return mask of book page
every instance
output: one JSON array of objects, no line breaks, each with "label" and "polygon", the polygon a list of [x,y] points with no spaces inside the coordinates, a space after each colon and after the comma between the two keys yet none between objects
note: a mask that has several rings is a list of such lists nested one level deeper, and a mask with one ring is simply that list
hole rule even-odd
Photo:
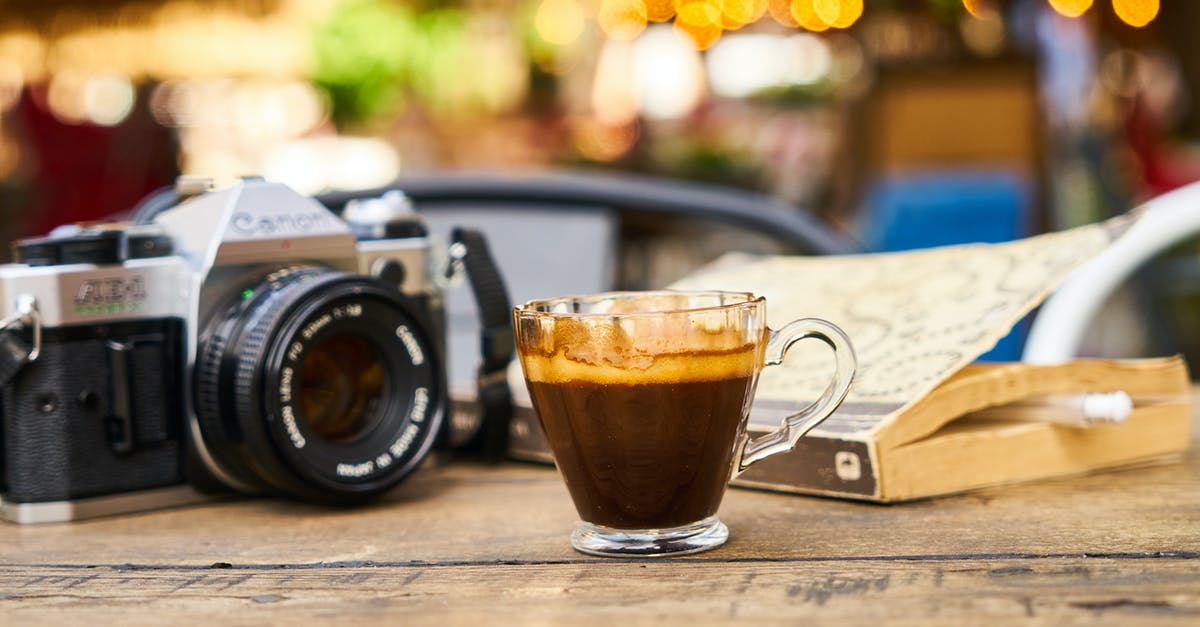
[{"label": "book page", "polygon": [[[724,258],[671,286],[677,289],[717,289],[754,292],[767,298],[768,322],[774,330],[800,317],[821,317],[838,325],[849,335],[856,350],[859,366],[855,384],[838,412],[817,429],[827,437],[870,431],[993,347],[1027,313],[1043,301],[1073,270],[1100,252],[1137,217],[1130,214],[1104,223],[1002,244],[971,244],[908,252],[824,257],[747,257],[743,255]],[[781,418],[819,397],[833,372],[831,352],[820,341],[795,344],[782,365],[763,370],[751,419],[752,427],[774,428]]]}]

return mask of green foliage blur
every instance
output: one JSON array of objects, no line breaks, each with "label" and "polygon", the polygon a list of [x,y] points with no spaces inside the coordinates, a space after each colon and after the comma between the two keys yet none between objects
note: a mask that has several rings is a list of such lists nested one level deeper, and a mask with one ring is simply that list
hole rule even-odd
[{"label": "green foliage blur", "polygon": [[456,71],[460,53],[467,44],[464,13],[460,8],[443,8],[418,11],[404,5],[376,0],[365,0],[342,5],[319,25],[313,35],[314,65],[313,81],[330,98],[332,118],[340,129],[366,122],[376,117],[402,111],[411,92],[434,105],[442,99]]}]

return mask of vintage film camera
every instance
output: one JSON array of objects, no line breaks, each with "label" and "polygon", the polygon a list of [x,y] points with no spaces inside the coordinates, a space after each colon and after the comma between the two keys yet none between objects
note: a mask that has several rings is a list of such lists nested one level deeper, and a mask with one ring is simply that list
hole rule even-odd
[{"label": "vintage film camera", "polygon": [[[326,503],[356,503],[379,494],[412,473],[430,451],[448,419],[442,304],[443,280],[464,263],[488,320],[508,321],[507,297],[481,235],[459,230],[448,252],[434,245],[421,220],[397,193],[350,203],[340,218],[318,202],[280,184],[248,178],[230,188],[156,200],[124,228],[62,227],[47,237],[17,242],[17,262],[0,268],[0,381],[2,385],[2,504],[5,518],[23,523],[65,520],[187,503],[213,492],[269,493]],[[485,327],[484,348],[495,353],[488,362],[501,371],[512,349],[505,329]],[[506,388],[490,386],[493,405],[507,408]],[[481,371],[481,379],[504,380]]]}]

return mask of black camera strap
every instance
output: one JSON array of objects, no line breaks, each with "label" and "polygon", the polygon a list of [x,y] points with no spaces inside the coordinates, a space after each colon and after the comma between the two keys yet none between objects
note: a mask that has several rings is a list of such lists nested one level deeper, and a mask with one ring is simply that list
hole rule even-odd
[{"label": "black camera strap", "polygon": [[482,233],[474,229],[456,228],[452,232],[451,254],[464,267],[478,310],[481,329],[481,362],[477,373],[478,395],[479,429],[463,447],[477,451],[486,459],[497,462],[507,454],[508,432],[512,414],[512,401],[506,375],[515,347],[511,318],[511,303],[506,287]]},{"label": "black camera strap", "polygon": [[32,347],[17,333],[7,329],[0,333],[0,388],[11,382],[25,365],[29,362],[28,356]]},{"label": "black camera strap", "polygon": [[[41,350],[41,339],[42,333],[40,317],[35,299],[27,295],[22,295],[17,298],[16,312],[0,321],[0,387],[6,386],[13,380],[23,367],[37,358]],[[31,341],[26,341],[26,333]]]}]

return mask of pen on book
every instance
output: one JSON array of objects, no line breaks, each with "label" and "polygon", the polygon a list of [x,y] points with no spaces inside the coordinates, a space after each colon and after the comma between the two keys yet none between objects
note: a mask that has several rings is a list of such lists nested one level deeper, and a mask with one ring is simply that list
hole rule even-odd
[{"label": "pen on book", "polygon": [[1132,398],[1124,390],[1114,392],[1046,395],[1006,405],[988,408],[972,413],[972,417],[986,419],[1038,421],[1076,427],[1088,427],[1104,424],[1117,424],[1123,422],[1131,415],[1133,408]]}]

